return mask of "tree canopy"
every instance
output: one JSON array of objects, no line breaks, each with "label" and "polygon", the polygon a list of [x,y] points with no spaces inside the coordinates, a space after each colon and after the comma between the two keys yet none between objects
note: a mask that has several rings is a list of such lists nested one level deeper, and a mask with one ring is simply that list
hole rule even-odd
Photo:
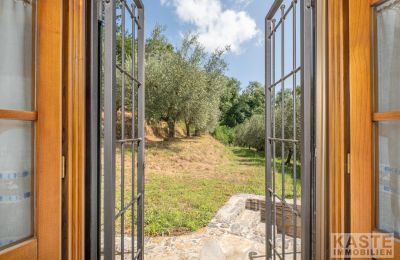
[{"label": "tree canopy", "polygon": [[147,120],[159,121],[160,120],[167,122],[169,130],[169,136],[174,138],[175,130],[175,125],[179,120],[185,123],[187,135],[190,135],[191,128],[195,129],[196,133],[205,132],[212,132],[219,123],[220,112],[219,110],[220,98],[226,85],[224,73],[228,64],[223,60],[223,55],[226,50],[217,50],[211,54],[207,54],[199,43],[196,35],[190,34],[186,34],[179,48],[175,48],[167,41],[162,28],[157,25],[146,44],[146,110]]},{"label": "tree canopy", "polygon": [[[199,42],[197,35],[188,33],[184,35],[179,46],[171,44],[165,34],[165,27],[156,25],[146,42],[145,70],[146,84],[146,119],[148,123],[167,122],[169,137],[174,138],[176,125],[179,121],[185,125],[187,137],[192,134],[211,133],[225,143],[263,149],[264,143],[264,86],[256,81],[251,81],[243,88],[237,79],[226,75],[228,65],[224,58],[224,54],[228,53],[230,48],[218,49],[211,53],[207,53]],[[125,59],[125,68],[131,71],[131,59],[132,49],[125,52],[125,57],[122,57],[121,27],[117,30],[117,62],[121,63]],[[121,111],[122,74],[117,74],[117,109]],[[125,106],[134,105],[129,102],[133,85],[125,83],[125,95],[126,99]],[[132,35],[126,35],[125,46],[132,46]],[[289,96],[285,93],[282,99],[286,100]],[[288,129],[287,133],[294,130]],[[279,95],[276,99],[279,103]]]}]

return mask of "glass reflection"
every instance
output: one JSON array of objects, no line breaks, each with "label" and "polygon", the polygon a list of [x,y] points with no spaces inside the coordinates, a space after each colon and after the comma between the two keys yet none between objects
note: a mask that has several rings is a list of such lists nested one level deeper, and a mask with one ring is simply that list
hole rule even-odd
[{"label": "glass reflection", "polygon": [[377,27],[378,73],[378,112],[383,112],[396,110],[400,110],[400,105],[399,101],[400,93],[400,44],[400,0],[392,0],[384,3],[377,8],[376,16],[377,18]]},{"label": "glass reflection", "polygon": [[15,0],[0,0],[0,36],[1,34],[0,47],[0,109],[25,110],[33,110],[33,51],[34,47],[33,34],[33,15],[32,4],[29,4],[29,1]]},{"label": "glass reflection", "polygon": [[400,137],[400,121],[395,121],[391,122],[380,122],[377,127],[378,139],[377,149],[379,162],[378,183],[378,228],[384,231],[394,233],[398,236],[400,235]]},{"label": "glass reflection", "polygon": [[32,174],[33,140],[33,123],[29,122],[9,120],[0,120],[0,247],[33,235],[32,234],[32,205],[33,197],[32,182],[33,178]]}]

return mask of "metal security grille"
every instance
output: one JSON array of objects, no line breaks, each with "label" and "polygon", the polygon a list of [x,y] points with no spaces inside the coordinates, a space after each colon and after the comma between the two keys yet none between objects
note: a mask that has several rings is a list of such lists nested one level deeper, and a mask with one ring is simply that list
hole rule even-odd
[{"label": "metal security grille", "polygon": [[311,0],[276,0],[273,4],[266,17],[266,30],[265,34],[266,48],[266,181],[266,259],[299,259],[308,260],[312,259],[312,178],[313,143],[312,110],[313,41],[312,4]]},{"label": "metal security grille", "polygon": [[[127,259],[128,255],[132,259],[144,259],[144,150],[145,146],[144,121],[145,106],[144,65],[145,44],[144,33],[144,7],[141,0],[103,0],[102,5],[104,17],[101,42],[104,62],[102,74],[104,86],[104,197],[103,203],[104,219],[103,247],[104,259],[114,259],[116,254],[120,254],[120,259]],[[128,225],[130,232],[126,234]],[[127,162],[126,155],[130,156]]]}]

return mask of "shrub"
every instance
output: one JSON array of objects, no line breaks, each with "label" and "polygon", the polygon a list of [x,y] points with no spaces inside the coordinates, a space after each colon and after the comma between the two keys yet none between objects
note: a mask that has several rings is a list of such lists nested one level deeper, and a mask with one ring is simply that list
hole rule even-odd
[{"label": "shrub", "polygon": [[229,145],[233,144],[235,137],[235,130],[226,126],[218,126],[215,130],[213,134],[214,137],[221,142],[227,145]]},{"label": "shrub", "polygon": [[[132,113],[128,112],[125,112],[125,135],[126,136],[122,137],[122,115],[121,111],[118,111],[117,113],[116,128],[116,138],[119,139],[126,139],[132,138]],[[136,137],[138,132],[137,126],[137,123],[136,124],[135,129]],[[137,115],[135,119],[136,121],[137,119]]]},{"label": "shrub", "polygon": [[238,125],[235,129],[235,137],[234,144],[240,146],[245,147],[254,148],[259,151],[265,150],[265,135],[264,131],[265,127],[264,116],[262,115],[254,115],[248,119],[242,124]]}]

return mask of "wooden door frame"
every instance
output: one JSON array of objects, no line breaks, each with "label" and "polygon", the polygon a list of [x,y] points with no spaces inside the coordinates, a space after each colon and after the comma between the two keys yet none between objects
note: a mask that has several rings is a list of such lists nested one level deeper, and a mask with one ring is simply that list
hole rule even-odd
[{"label": "wooden door frame", "polygon": [[349,119],[348,115],[349,105],[349,64],[348,41],[348,2],[353,0],[336,0],[334,1],[328,1],[328,99],[328,164],[329,198],[329,234],[349,232],[348,210],[349,206],[348,200],[350,196],[348,183],[347,164],[347,155],[350,151],[349,138]]},{"label": "wooden door frame", "polygon": [[[329,102],[328,111],[329,175],[329,184],[330,194],[329,203],[330,233],[340,233],[344,232],[359,233],[370,233],[375,231],[374,217],[375,213],[374,202],[374,188],[373,125],[372,121],[373,115],[372,95],[373,91],[373,63],[372,54],[373,50],[372,37],[372,6],[382,0],[336,0],[329,1],[328,10],[328,72],[328,97]],[[399,256],[400,249],[397,244],[395,250],[396,256]],[[346,192],[346,180],[349,175],[349,188]],[[349,166],[347,162],[347,155],[350,151]]]},{"label": "wooden door frame", "polygon": [[[328,75],[328,115],[329,171],[329,223],[329,233],[349,233],[372,232],[373,228],[373,179],[367,177],[372,175],[372,159],[371,88],[371,66],[370,31],[370,2],[365,0],[338,0],[336,1],[328,1]],[[361,216],[359,211],[368,212],[368,214]]]},{"label": "wooden door frame", "polygon": [[62,83],[62,14],[63,9],[62,0],[40,0],[37,4],[37,23],[36,72],[36,79],[37,119],[36,124],[35,197],[35,226],[33,238],[6,249],[0,252],[0,259],[60,259],[61,255],[61,176],[62,122],[61,95]]},{"label": "wooden door frame", "polygon": [[85,102],[86,80],[86,0],[64,0],[64,14],[63,79],[63,155],[65,159],[65,176],[63,182],[63,259],[84,259],[85,247],[85,157],[86,127],[85,123],[86,117],[86,100]]},{"label": "wooden door frame", "polygon": [[62,0],[40,0],[38,6],[39,37],[38,38],[38,64],[39,68],[38,73],[38,125],[37,129],[38,133],[42,138],[37,145],[48,148],[47,150],[41,149],[37,154],[37,193],[38,259],[56,259],[61,257],[61,188],[62,162],[61,156],[62,146],[62,93],[61,95],[62,84]]},{"label": "wooden door frame", "polygon": [[[351,189],[352,193],[351,200],[352,209],[351,227],[351,231],[355,233],[370,232],[377,232],[375,215],[376,211],[374,203],[375,193],[374,160],[374,148],[373,121],[378,118],[374,118],[373,96],[375,85],[374,57],[376,53],[374,42],[373,6],[384,1],[382,0],[372,0],[368,1],[358,0],[352,0],[349,5],[350,15],[350,81],[351,87],[350,98],[353,105],[350,110],[350,115],[352,119],[351,136],[351,145],[352,149],[351,164]],[[400,259],[400,240],[395,238],[395,257]]]},{"label": "wooden door frame", "polygon": [[315,137],[316,149],[316,195],[316,217],[315,228],[316,232],[315,259],[328,259],[329,245],[328,240],[329,234],[328,229],[329,225],[328,210],[328,189],[328,181],[327,168],[328,170],[327,155],[328,150],[327,147],[327,115],[328,117],[327,108],[327,64],[328,59],[327,50],[328,43],[327,36],[327,24],[328,20],[327,13],[328,0],[318,0],[316,3],[316,51],[316,86],[315,111],[316,133]]},{"label": "wooden door frame", "polygon": [[350,129],[351,161],[350,165],[351,193],[351,232],[356,233],[365,233],[372,232],[374,227],[373,217],[374,213],[373,201],[374,195],[373,162],[373,136],[371,114],[372,116],[372,71],[371,24],[371,5],[370,1],[360,0],[353,0],[349,2],[349,49],[350,57],[349,61],[350,105],[350,111],[351,125]]}]

